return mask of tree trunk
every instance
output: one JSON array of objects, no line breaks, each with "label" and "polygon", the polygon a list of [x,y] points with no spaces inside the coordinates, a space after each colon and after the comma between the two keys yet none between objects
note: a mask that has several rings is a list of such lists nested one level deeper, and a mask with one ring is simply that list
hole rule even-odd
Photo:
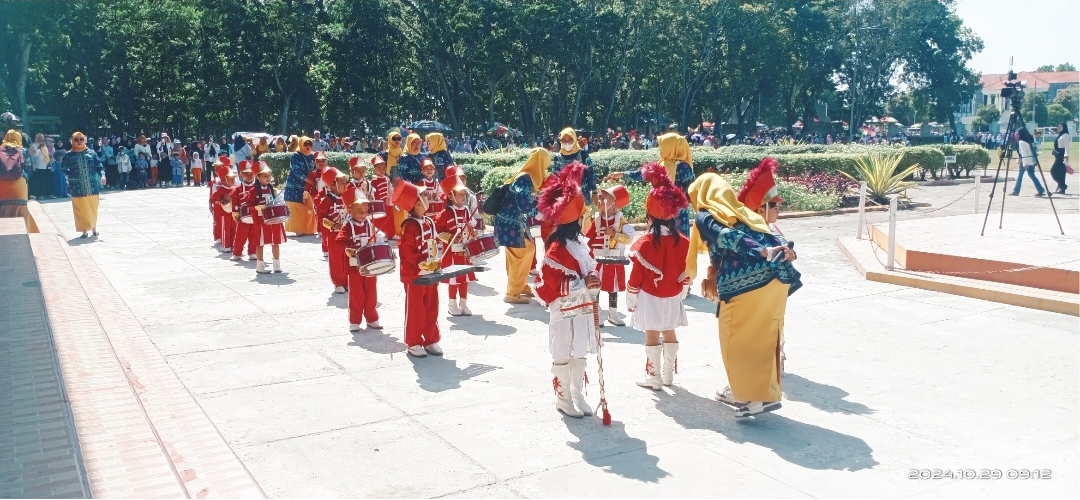
[{"label": "tree trunk", "polygon": [[456,131],[460,131],[460,124],[458,119],[453,97],[451,94],[449,86],[445,76],[442,70],[442,63],[440,58],[436,56],[433,58],[437,75],[447,103],[448,111],[450,115],[452,128]]},{"label": "tree trunk", "polygon": [[287,134],[289,113],[291,104],[292,94],[285,95],[279,120],[279,133],[283,135]]},{"label": "tree trunk", "polygon": [[16,78],[14,88],[14,98],[12,104],[15,111],[19,118],[25,121],[28,119],[27,114],[28,107],[26,97],[26,84],[28,76],[28,65],[32,44],[28,38],[28,34],[20,33],[17,38],[18,42],[17,48],[19,57],[18,64],[16,68]]}]

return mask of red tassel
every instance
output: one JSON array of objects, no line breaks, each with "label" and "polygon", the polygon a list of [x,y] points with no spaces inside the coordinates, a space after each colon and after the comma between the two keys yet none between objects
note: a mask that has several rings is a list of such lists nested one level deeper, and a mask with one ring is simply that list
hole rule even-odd
[{"label": "red tassel", "polygon": [[605,407],[603,410],[603,417],[602,419],[603,425],[608,426],[612,425],[611,424],[611,416],[609,412]]}]

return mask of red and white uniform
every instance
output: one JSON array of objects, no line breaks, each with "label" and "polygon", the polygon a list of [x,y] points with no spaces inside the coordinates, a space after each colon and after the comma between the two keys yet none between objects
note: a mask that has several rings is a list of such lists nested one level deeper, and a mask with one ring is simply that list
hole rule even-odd
[{"label": "red and white uniform", "polygon": [[[255,248],[258,241],[253,224],[245,223],[237,217],[234,228],[235,235],[232,244],[232,254],[238,257],[242,255],[245,243],[246,241],[248,249],[246,254],[255,256]],[[254,182],[248,184],[241,181],[232,189],[232,197],[234,201],[234,214],[239,213],[239,206],[244,203],[243,199],[247,190],[253,186]]]},{"label": "red and white uniform", "polygon": [[389,177],[385,176],[374,176],[370,181],[372,200],[381,201],[385,204],[387,215],[380,218],[374,219],[377,229],[384,233],[387,238],[391,238],[398,234],[398,229],[394,223],[394,209],[391,200],[393,193],[393,186]]},{"label": "red and white uniform", "polygon": [[[594,250],[605,249],[620,249],[625,251],[627,245],[632,239],[635,232],[632,225],[626,222],[621,211],[617,211],[611,216],[604,216],[598,212],[593,215],[593,222],[585,234],[590,240],[590,245]],[[625,291],[625,266],[617,264],[600,264],[597,271],[601,281],[601,291],[610,293]],[[613,228],[616,234],[614,238],[605,237],[606,228]]]},{"label": "red and white uniform", "polygon": [[328,191],[322,197],[316,208],[316,213],[319,224],[318,229],[325,247],[328,253],[329,271],[331,280],[334,286],[347,286],[348,280],[348,259],[344,251],[345,247],[336,242],[336,233],[330,225],[339,224],[345,220],[346,210],[343,200],[340,196]]},{"label": "red and white uniform", "polygon": [[438,324],[439,312],[438,285],[423,286],[412,284],[413,279],[420,275],[420,263],[428,260],[432,255],[432,249],[436,247],[438,231],[433,220],[429,217],[419,218],[410,215],[403,223],[402,232],[398,245],[400,257],[400,278],[406,291],[405,308],[405,342],[408,347],[429,345],[440,341],[440,334]]},{"label": "red and white uniform", "polygon": [[[451,246],[444,254],[441,264],[443,268],[453,265],[472,265],[472,261],[468,257],[464,249],[464,242],[468,240],[468,228],[475,226],[475,219],[469,218],[469,212],[465,207],[448,206],[439,214],[435,220],[436,227],[439,233],[448,233],[452,236],[457,235]],[[460,275],[443,282],[453,285],[467,284],[476,280],[474,272],[463,275]]]},{"label": "red and white uniform", "polygon": [[369,199],[373,198],[374,196],[372,191],[371,182],[365,179],[359,179],[353,178],[348,181],[347,189],[354,189],[362,191]]},{"label": "red and white uniform", "polygon": [[[351,324],[359,324],[365,319],[369,323],[378,321],[379,317],[376,307],[377,301],[377,276],[363,276],[356,266],[349,265],[346,261],[347,267],[349,302],[349,320]],[[343,248],[351,248],[356,249],[385,240],[385,236],[368,220],[358,222],[348,217],[335,238],[335,243]]]},{"label": "red and white uniform", "polygon": [[429,217],[437,218],[444,208],[444,204],[441,194],[442,191],[439,182],[434,178],[428,179],[423,177],[417,185],[417,186],[426,190],[420,195],[428,201],[428,209],[426,213]]},{"label": "red and white uniform", "polygon": [[535,287],[537,297],[549,306],[549,348],[553,361],[559,362],[573,358],[584,358],[587,354],[596,352],[598,341],[596,334],[593,314],[581,314],[565,318],[562,310],[564,298],[570,294],[571,284],[590,275],[596,275],[596,264],[587,240],[582,236],[577,240],[564,243],[554,241],[546,250],[543,259],[539,264]]},{"label": "red and white uniform", "polygon": [[690,280],[685,271],[685,263],[689,248],[689,240],[680,234],[673,238],[666,228],[662,228],[659,244],[655,244],[651,233],[639,238],[631,247],[628,256],[632,263],[632,267],[628,283],[628,307],[634,307],[631,324],[636,329],[662,331],[688,325],[682,301],[688,291]]},{"label": "red and white uniform", "polygon": [[272,204],[276,194],[271,186],[263,186],[256,181],[245,193],[244,204],[248,206],[253,218],[253,233],[251,237],[258,238],[256,246],[279,245],[287,241],[283,223],[265,224],[260,210],[256,209],[257,205],[268,206]]},{"label": "red and white uniform", "polygon": [[[232,217],[232,213],[239,200],[233,198],[234,190],[237,184],[234,180],[233,186],[226,186],[220,181],[211,182],[212,186],[210,198],[212,206],[214,223],[214,234],[215,240],[220,240],[223,249],[230,250],[232,246],[235,236],[235,222]],[[227,194],[230,199],[230,203],[224,205],[220,202]]]}]

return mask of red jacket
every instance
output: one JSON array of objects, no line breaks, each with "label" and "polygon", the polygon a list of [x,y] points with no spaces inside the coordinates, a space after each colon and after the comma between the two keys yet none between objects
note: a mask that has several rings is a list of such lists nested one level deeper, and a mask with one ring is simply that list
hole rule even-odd
[{"label": "red jacket", "polygon": [[[579,263],[561,242],[554,241],[546,250],[543,260],[539,265],[539,273],[536,279],[535,289],[538,296],[545,304],[550,304],[556,299],[569,295],[569,285],[572,280],[582,278]],[[594,269],[586,275],[596,275]],[[590,256],[593,249],[589,248]]]},{"label": "red jacket", "polygon": [[271,186],[261,186],[257,180],[253,185],[243,188],[242,203],[249,207],[250,212],[253,217],[261,217],[261,213],[254,208],[259,205],[270,205],[276,193]]},{"label": "red jacket", "polygon": [[418,276],[420,271],[419,264],[429,259],[431,246],[437,243],[437,231],[434,221],[428,217],[420,219],[410,215],[403,223],[402,232],[399,239],[398,247],[400,258],[400,278],[403,283],[411,284],[414,279]]},{"label": "red jacket", "polygon": [[219,203],[226,194],[231,199],[232,211],[236,211],[241,201],[238,192],[239,182],[234,182],[233,186],[227,186],[216,181],[212,183],[210,199],[212,203],[214,216],[223,216],[232,212],[226,212],[220,203]]},{"label": "red jacket", "polygon": [[343,221],[345,217],[345,206],[342,198],[328,191],[325,195],[321,197],[316,209],[316,213],[318,222],[318,227],[328,232],[332,229],[325,226],[323,220],[328,219],[334,223],[339,223]]},{"label": "red jacket", "polygon": [[357,222],[350,218],[344,222],[340,231],[336,234],[335,241],[344,247],[356,249],[376,243],[381,234],[373,224],[368,220]]},{"label": "red jacket", "polygon": [[673,237],[665,235],[661,237],[659,246],[654,246],[652,233],[649,233],[637,240],[631,247],[628,256],[632,262],[632,268],[628,283],[628,293],[637,293],[642,290],[655,297],[672,297],[681,294],[684,285],[690,284],[690,279],[685,272],[686,258],[689,248],[689,242],[685,236],[678,235],[678,247]]},{"label": "red jacket", "polygon": [[388,212],[390,211],[391,203],[392,186],[389,177],[384,176],[380,177],[375,175],[370,182],[372,194],[374,200],[383,201],[386,203]]}]

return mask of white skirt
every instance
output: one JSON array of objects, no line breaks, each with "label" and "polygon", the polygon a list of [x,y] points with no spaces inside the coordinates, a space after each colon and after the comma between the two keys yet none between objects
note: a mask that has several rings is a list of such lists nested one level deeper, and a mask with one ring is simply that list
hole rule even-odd
[{"label": "white skirt", "polygon": [[678,295],[664,298],[653,296],[641,290],[638,294],[636,308],[631,317],[631,327],[643,331],[647,330],[658,331],[672,330],[681,326],[687,326],[688,322],[682,300]]}]

